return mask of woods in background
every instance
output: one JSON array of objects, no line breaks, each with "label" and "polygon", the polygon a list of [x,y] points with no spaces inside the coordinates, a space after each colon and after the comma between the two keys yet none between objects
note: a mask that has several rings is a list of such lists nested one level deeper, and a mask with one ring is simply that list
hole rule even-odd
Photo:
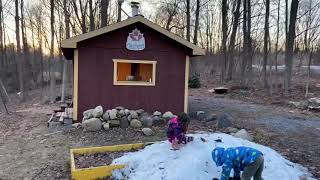
[{"label": "woods in background", "polygon": [[[232,81],[237,82],[244,87],[254,87],[253,67],[257,66],[261,67],[262,85],[271,92],[281,84],[284,92],[289,93],[294,65],[308,65],[310,79],[310,66],[319,64],[319,58],[316,58],[319,53],[320,0],[221,0],[217,1],[211,0],[164,0],[150,1],[148,7],[141,7],[142,14],[147,18],[168,30],[207,50],[207,55],[219,61],[218,65],[221,84]],[[61,102],[65,101],[67,94],[66,89],[72,87],[72,62],[65,60],[59,47],[62,40],[73,36],[91,31],[128,18],[122,7],[131,1],[115,0],[41,0],[35,1],[15,0],[0,0],[0,79],[9,92],[20,92],[21,100],[25,100],[30,89],[41,88],[50,101],[54,102],[57,96],[61,96]],[[285,65],[285,70],[281,77],[277,75],[280,65]],[[61,90],[56,90],[56,83],[62,84]],[[191,61],[191,69],[195,62]],[[192,68],[192,73],[197,73]],[[307,88],[309,87],[309,78]]]}]

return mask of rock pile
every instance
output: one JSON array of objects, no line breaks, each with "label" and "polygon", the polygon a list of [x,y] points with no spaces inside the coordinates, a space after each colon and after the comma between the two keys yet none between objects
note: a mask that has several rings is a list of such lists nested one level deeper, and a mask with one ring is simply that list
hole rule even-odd
[{"label": "rock pile", "polygon": [[138,129],[143,127],[142,131],[144,135],[149,136],[153,134],[151,127],[154,126],[161,126],[166,125],[168,120],[175,116],[172,112],[168,111],[163,114],[159,111],[155,111],[152,115],[150,115],[142,109],[134,110],[130,110],[120,106],[118,106],[113,109],[109,109],[104,111],[102,106],[98,106],[93,109],[90,109],[83,112],[83,117],[82,124],[76,127],[83,127],[84,130],[89,131],[98,131],[102,129],[107,130],[111,128],[117,128],[115,127],[126,128],[130,127]]},{"label": "rock pile", "polygon": [[305,110],[316,111],[320,111],[320,98],[309,98],[308,100],[302,101],[289,101],[288,104],[290,106],[298,109]]}]

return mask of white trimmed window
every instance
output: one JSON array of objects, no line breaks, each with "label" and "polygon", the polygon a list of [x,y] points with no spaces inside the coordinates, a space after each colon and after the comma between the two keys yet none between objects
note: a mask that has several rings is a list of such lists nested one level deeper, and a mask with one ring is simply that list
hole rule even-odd
[{"label": "white trimmed window", "polygon": [[136,60],[131,60],[115,59],[113,60],[114,64],[114,85],[132,85],[151,86],[155,86],[156,70],[156,61]]}]

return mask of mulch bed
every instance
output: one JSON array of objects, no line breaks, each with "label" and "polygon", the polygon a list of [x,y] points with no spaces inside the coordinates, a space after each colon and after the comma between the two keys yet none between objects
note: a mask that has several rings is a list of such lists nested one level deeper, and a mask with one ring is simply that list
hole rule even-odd
[{"label": "mulch bed", "polygon": [[97,167],[101,166],[110,165],[114,159],[118,158],[122,156],[127,152],[130,152],[128,151],[120,151],[118,152],[108,152],[89,154],[83,154],[75,155],[74,160],[75,158],[75,164],[76,168],[84,168]]}]

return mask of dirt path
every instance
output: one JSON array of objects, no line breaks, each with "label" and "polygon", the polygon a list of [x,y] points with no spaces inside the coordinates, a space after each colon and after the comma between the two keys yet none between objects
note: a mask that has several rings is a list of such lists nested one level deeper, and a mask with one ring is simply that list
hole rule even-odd
[{"label": "dirt path", "polygon": [[255,141],[256,141],[262,144],[270,146],[289,158],[291,161],[299,163],[306,167],[318,178],[320,178],[320,118],[305,115],[300,113],[289,113],[290,109],[279,107],[253,104],[241,101],[222,98],[216,98],[208,96],[190,96],[190,111],[196,111],[200,110],[219,114],[222,113],[229,113],[233,118],[236,127],[248,129],[255,135]]}]

